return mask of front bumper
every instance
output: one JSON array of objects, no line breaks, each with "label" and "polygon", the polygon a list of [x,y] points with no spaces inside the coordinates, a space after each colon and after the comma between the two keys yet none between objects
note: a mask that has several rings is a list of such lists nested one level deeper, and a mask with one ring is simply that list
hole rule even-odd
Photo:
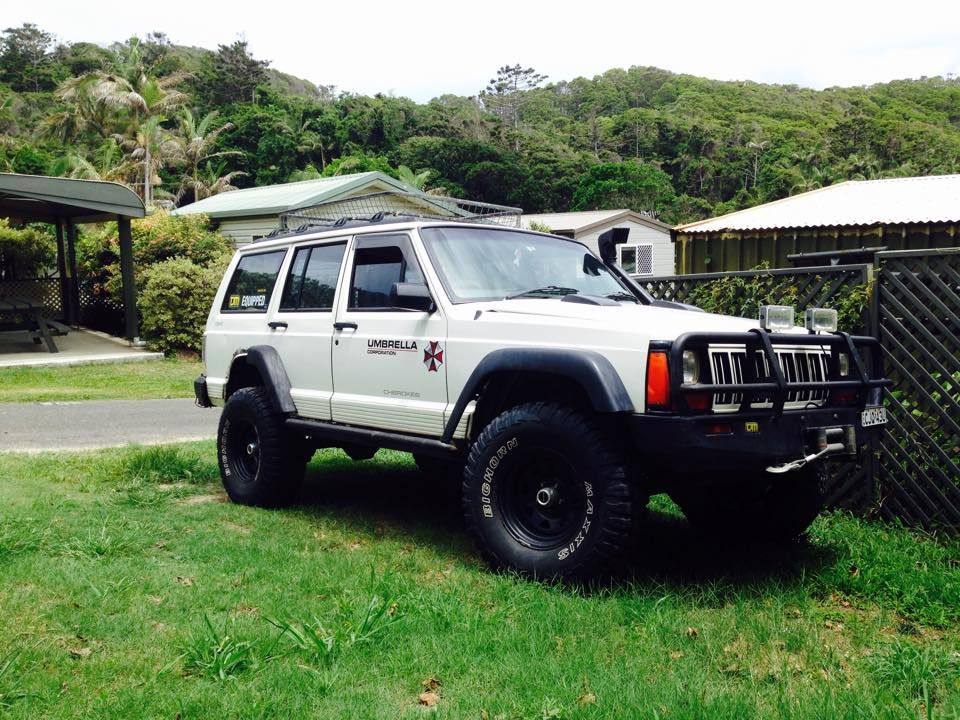
[{"label": "front bumper", "polygon": [[660,415],[632,415],[628,422],[631,440],[637,455],[656,470],[650,477],[668,478],[677,475],[699,475],[733,470],[742,471],[760,470],[773,464],[795,460],[817,450],[817,443],[827,429],[841,428],[845,449],[829,456],[855,457],[861,450],[871,429],[862,427],[860,409],[856,407],[812,409],[775,415],[764,411],[717,415],[676,416]]}]

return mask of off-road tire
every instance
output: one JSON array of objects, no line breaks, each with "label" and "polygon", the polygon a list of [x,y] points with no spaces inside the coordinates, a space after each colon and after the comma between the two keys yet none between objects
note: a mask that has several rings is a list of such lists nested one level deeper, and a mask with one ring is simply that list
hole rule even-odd
[{"label": "off-road tire", "polygon": [[295,497],[304,477],[306,462],[304,449],[285,431],[283,415],[275,410],[264,387],[247,387],[237,391],[228,398],[220,419],[218,433],[218,461],[225,490],[233,502],[264,507],[278,507],[289,503]]},{"label": "off-road tire", "polygon": [[813,463],[782,475],[776,475],[759,471],[745,478],[725,478],[722,482],[696,487],[690,487],[671,493],[672,498],[697,530],[712,537],[729,539],[734,541],[787,542],[796,539],[804,533],[822,510],[825,502],[826,471],[822,463]]},{"label": "off-road tire", "polygon": [[[588,579],[606,574],[631,542],[634,492],[627,478],[625,454],[618,439],[593,416],[557,403],[534,402],[508,409],[492,420],[482,431],[470,449],[462,486],[462,502],[466,525],[487,560],[496,568],[515,570],[523,575],[545,579]],[[540,493],[552,487],[552,493]]]}]

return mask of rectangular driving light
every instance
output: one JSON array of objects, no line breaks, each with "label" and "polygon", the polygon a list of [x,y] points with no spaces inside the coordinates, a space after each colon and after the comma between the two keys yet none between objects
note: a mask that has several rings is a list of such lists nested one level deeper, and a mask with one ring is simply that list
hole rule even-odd
[{"label": "rectangular driving light", "polygon": [[761,327],[769,331],[786,330],[794,327],[794,322],[795,312],[793,306],[768,305],[760,306],[759,318]]},{"label": "rectangular driving light", "polygon": [[807,308],[805,312],[805,326],[809,332],[836,332],[838,324],[838,315],[837,310],[825,308]]}]

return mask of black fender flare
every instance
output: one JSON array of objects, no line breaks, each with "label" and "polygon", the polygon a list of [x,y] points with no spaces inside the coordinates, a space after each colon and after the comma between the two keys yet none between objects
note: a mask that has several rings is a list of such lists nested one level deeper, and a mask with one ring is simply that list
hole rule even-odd
[{"label": "black fender flare", "polygon": [[553,348],[521,348],[497,349],[484,357],[470,375],[447,421],[442,438],[443,442],[450,442],[468,403],[476,398],[483,384],[491,374],[504,371],[529,371],[549,373],[571,379],[583,388],[594,410],[601,413],[618,413],[634,412],[633,404],[619,375],[609,360],[598,352],[590,350]]},{"label": "black fender flare", "polygon": [[[231,363],[231,370],[238,359],[244,358],[246,362],[258,371],[274,406],[278,412],[286,414],[296,413],[296,408],[291,395],[291,385],[283,363],[277,351],[274,347],[266,345],[257,345],[238,352],[234,357]],[[229,375],[226,383],[229,388]]]}]

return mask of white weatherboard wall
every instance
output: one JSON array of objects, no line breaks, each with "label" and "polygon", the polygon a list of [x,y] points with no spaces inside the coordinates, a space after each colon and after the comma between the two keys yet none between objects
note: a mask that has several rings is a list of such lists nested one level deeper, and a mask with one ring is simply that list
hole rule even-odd
[{"label": "white weatherboard wall", "polygon": [[641,224],[629,219],[625,218],[619,221],[593,229],[585,233],[576,235],[575,239],[589,246],[594,253],[599,253],[598,238],[601,233],[612,228],[626,228],[630,230],[626,244],[651,244],[653,256],[653,275],[670,275],[674,273],[674,247],[668,231]]},{"label": "white weatherboard wall", "polygon": [[222,234],[231,239],[235,246],[245,245],[251,242],[256,238],[265,236],[274,230],[280,227],[280,220],[278,215],[259,217],[245,217],[220,221],[218,228]]}]

